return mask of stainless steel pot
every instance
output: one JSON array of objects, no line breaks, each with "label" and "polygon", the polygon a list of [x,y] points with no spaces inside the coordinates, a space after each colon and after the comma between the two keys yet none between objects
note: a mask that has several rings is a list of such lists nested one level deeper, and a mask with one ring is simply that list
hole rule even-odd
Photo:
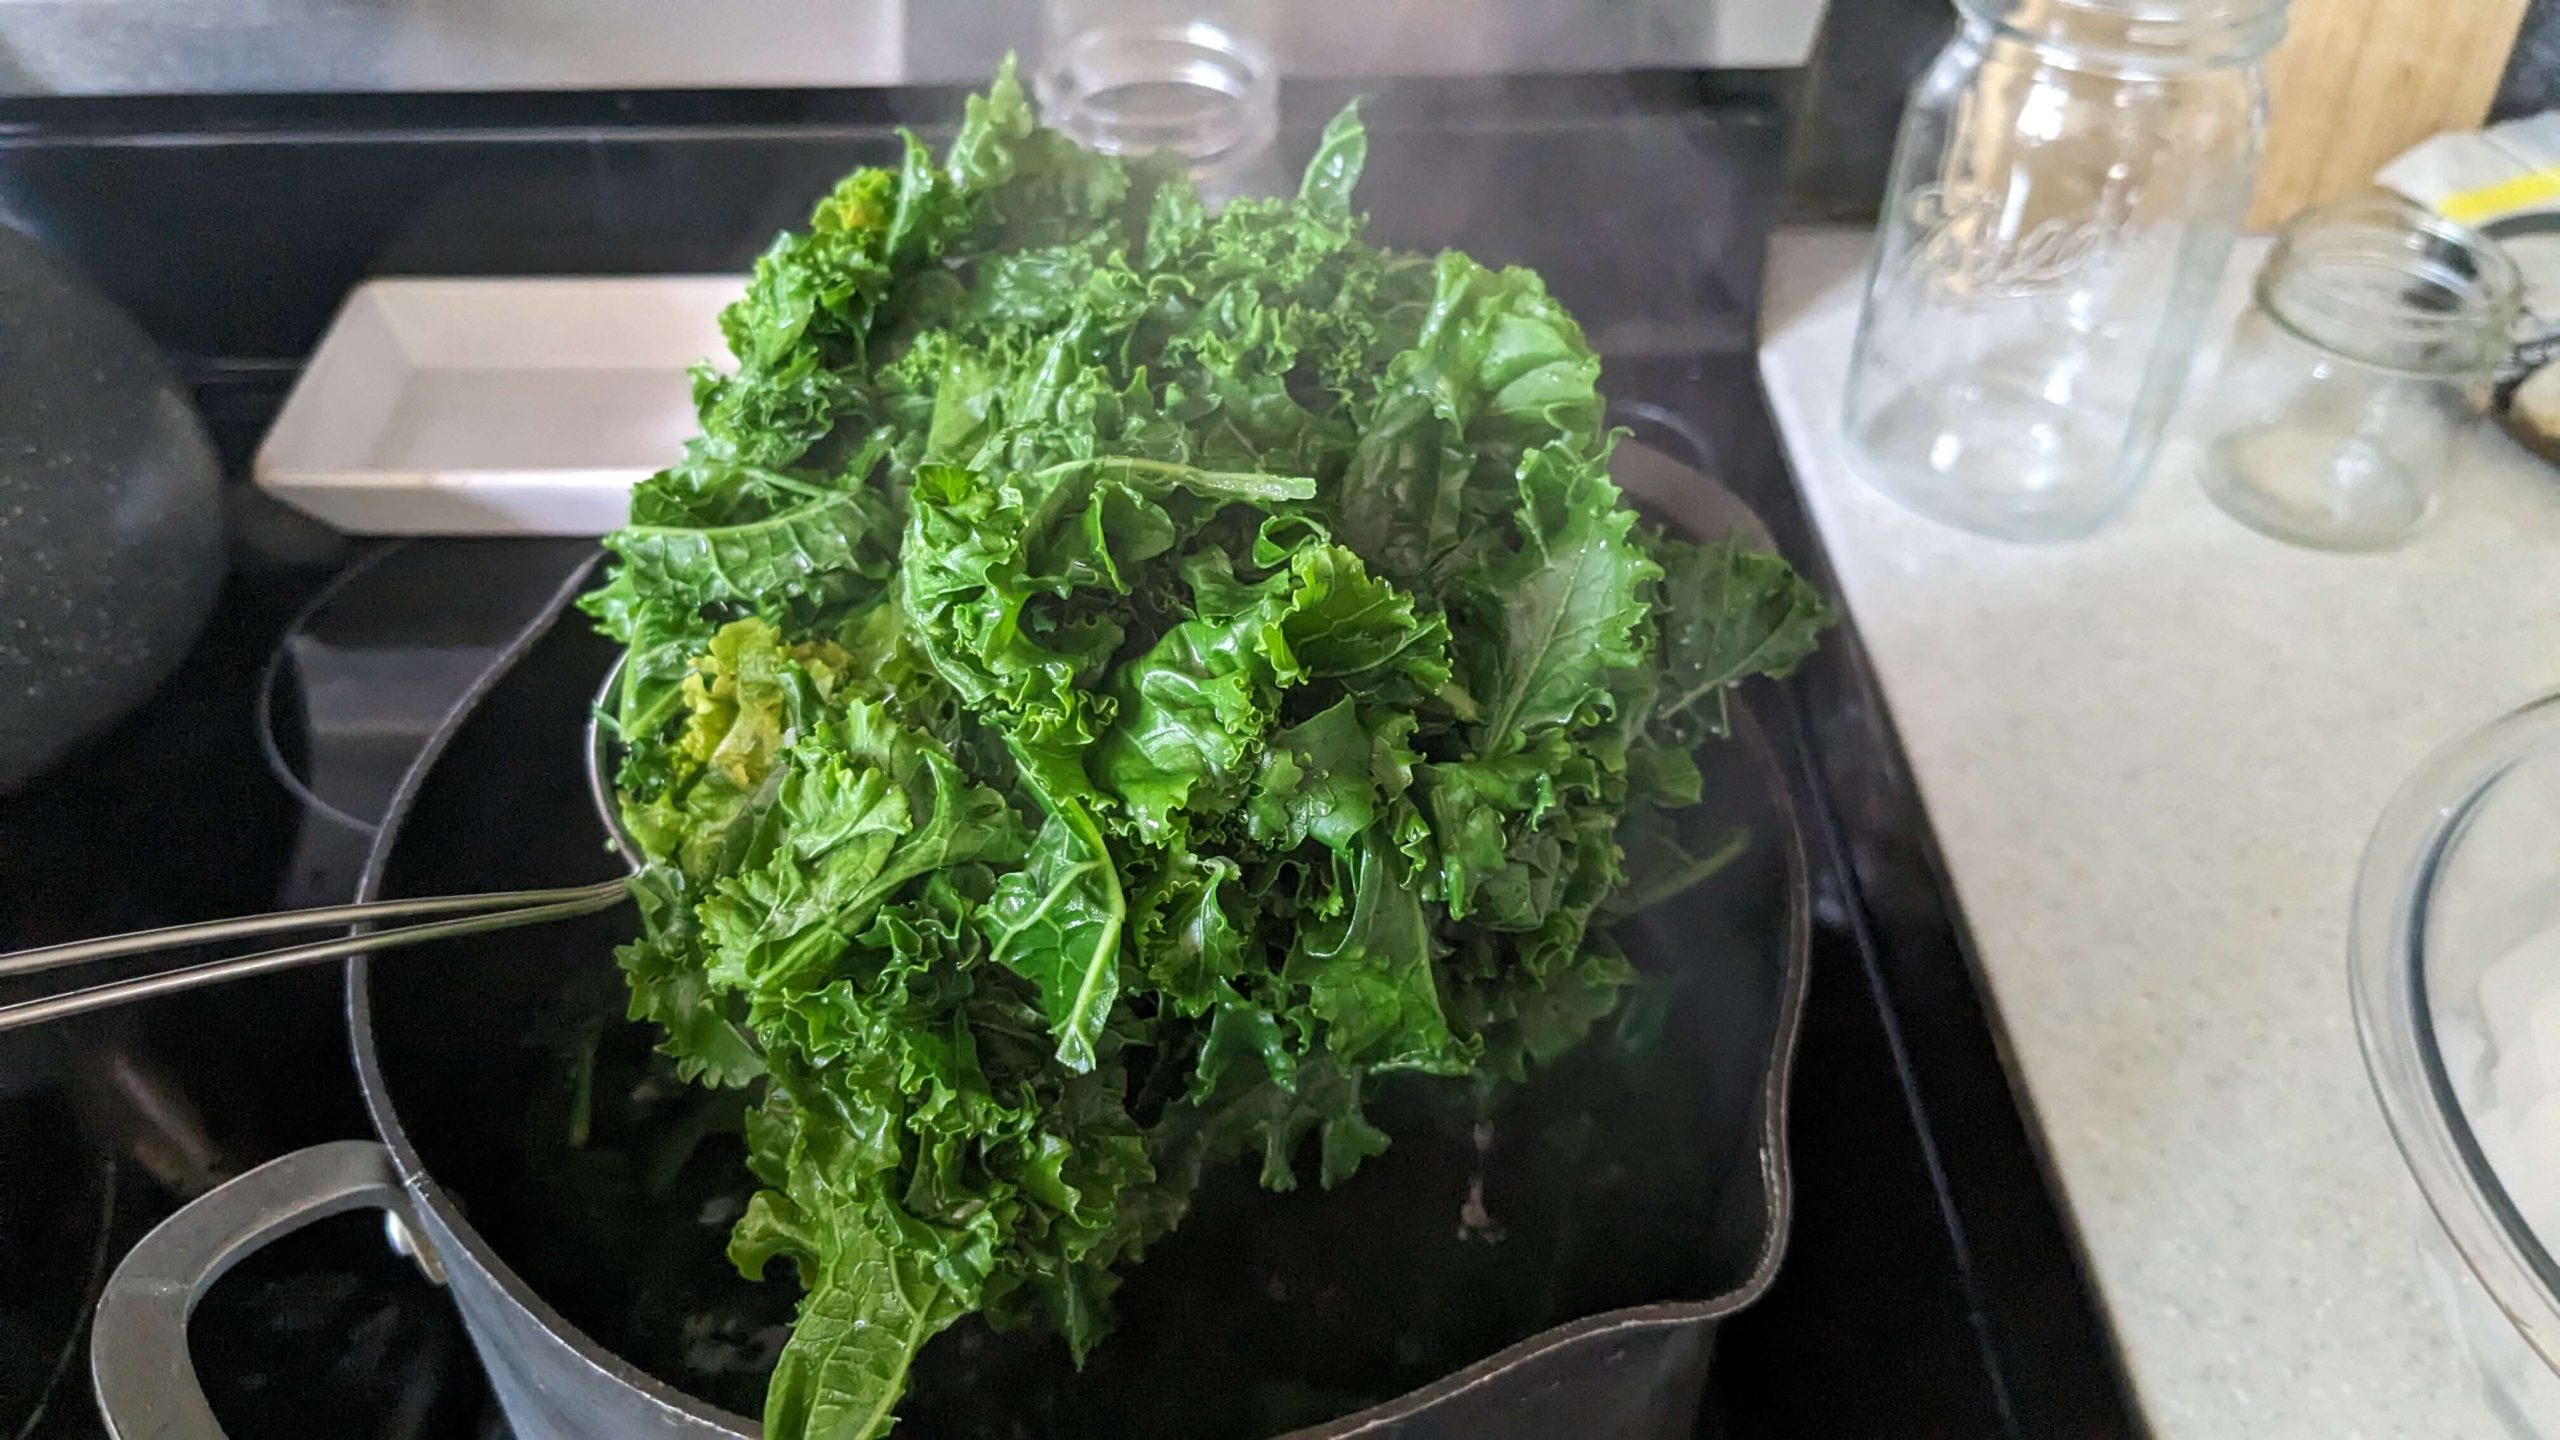
[{"label": "stainless steel pot", "polygon": [[[218,1187],[146,1235],[120,1264],[102,1293],[93,1330],[92,1376],[102,1416],[115,1440],[215,1440],[221,1433],[186,1353],[187,1322],[197,1300],[239,1260],[274,1238],[333,1215],[364,1208],[382,1209],[393,1241],[451,1293],[518,1440],[704,1440],[760,1434],[760,1427],[690,1398],[603,1350],[554,1312],[472,1229],[459,1202],[429,1175],[390,1098],[373,1018],[374,976],[364,959],[347,967],[349,1026],[360,1086],[381,1141],[339,1141],[288,1154]],[[358,890],[361,899],[380,898],[392,859],[434,764],[524,658],[550,636],[592,566],[582,565],[560,586],[545,624],[528,630],[463,697],[414,762],[380,831]],[[608,873],[614,864],[595,846],[593,868]],[[450,963],[447,954],[423,956],[426,965]],[[509,713],[504,698],[491,711]]]},{"label": "stainless steel pot", "polygon": [[[509,1104],[497,1061],[469,1056],[491,1022],[560,987],[573,964],[600,965],[622,920],[604,918],[348,964],[348,1017],[358,1076],[380,1140],[336,1142],[288,1155],[215,1190],[147,1235],[109,1280],[96,1321],[91,1366],[101,1410],[117,1440],[216,1440],[220,1433],[185,1351],[187,1313],[222,1272],[266,1241],[323,1217],[367,1206],[385,1211],[393,1234],[452,1295],[519,1440],[631,1440],[757,1436],[757,1424],[687,1395],[588,1337],[505,1257],[544,1259],[525,1239],[495,1243],[487,1232],[512,1195],[505,1176],[468,1178],[481,1159],[461,1122]],[[1694,1103],[1678,1113],[1689,1134],[1643,1136],[1646,1147],[1674,1146],[1712,1177],[1711,1219],[1673,1261],[1701,1298],[1618,1307],[1552,1327],[1389,1402],[1290,1435],[1306,1440],[1359,1436],[1648,1440],[1693,1434],[1717,1321],[1754,1300],[1773,1278],[1787,1228],[1784,1096],[1806,976],[1809,914],[1805,860],[1782,770],[1748,715],[1737,706],[1737,736],[1711,754],[1710,797],[1754,835],[1745,857],[1696,893],[1637,920],[1630,950],[1678,965],[1701,955],[1673,1024]],[[549,883],[608,875],[615,862],[596,844],[575,767],[538,763],[572,743],[608,654],[574,623],[530,634],[464,700],[409,773],[368,866],[361,895],[424,893],[482,870]],[[1272,1202],[1366,1220],[1381,1190],[1366,1175],[1340,1193]],[[583,582],[583,571],[562,587],[560,608]],[[546,834],[544,816],[573,827]]]}]

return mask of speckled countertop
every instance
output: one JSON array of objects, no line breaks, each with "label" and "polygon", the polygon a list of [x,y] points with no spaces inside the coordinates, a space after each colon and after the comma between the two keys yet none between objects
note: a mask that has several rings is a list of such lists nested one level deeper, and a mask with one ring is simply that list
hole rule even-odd
[{"label": "speckled countertop", "polygon": [[[2200,494],[2177,446],[2128,511],[2090,541],[2035,548],[1979,539],[1905,512],[1848,473],[1836,424],[1868,237],[1801,230],[1776,239],[1762,367],[1774,414],[1913,766],[1968,925],[2008,1058],[2045,1144],[2148,1421],[2161,1437],[2422,1437],[2449,1440],[2498,1437],[2413,1245],[2421,1213],[2362,1073],[2343,979],[2349,892],[2363,841],[2387,798],[2433,747],[2560,682],[2560,474],[2484,432],[2443,515],[2407,547],[2384,555],[2338,556],[2288,547],[2231,523]],[[2245,245],[2234,274],[2254,266],[2263,247]]]}]

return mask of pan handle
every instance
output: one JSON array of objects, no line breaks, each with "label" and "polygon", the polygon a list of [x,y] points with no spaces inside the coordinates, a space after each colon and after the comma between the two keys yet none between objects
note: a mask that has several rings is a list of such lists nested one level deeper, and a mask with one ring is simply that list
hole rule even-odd
[{"label": "pan handle", "polygon": [[375,1142],[349,1140],[317,1145],[285,1155],[223,1184],[184,1207],[147,1234],[119,1264],[101,1294],[93,1327],[90,1368],[100,1414],[111,1440],[220,1440],[222,1432],[196,1378],[187,1343],[189,1317],[202,1295],[235,1264],[270,1241],[322,1218],[360,1208],[382,1208],[416,1235],[411,1204],[388,1150]]}]

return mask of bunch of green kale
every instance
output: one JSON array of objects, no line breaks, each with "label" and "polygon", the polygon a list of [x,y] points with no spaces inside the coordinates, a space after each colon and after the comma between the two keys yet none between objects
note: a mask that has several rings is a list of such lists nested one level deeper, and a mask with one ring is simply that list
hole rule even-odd
[{"label": "bunch of green kale", "polygon": [[1351,112],[1330,127],[1296,198],[1206,210],[1178,171],[1093,155],[1036,126],[1008,69],[939,163],[911,136],[900,169],[857,171],[768,252],[723,322],[737,371],[697,377],[702,432],[681,463],[640,487],[591,610],[628,649],[617,714],[645,934],[621,952],[633,1006],[701,1083],[762,1088],[747,1136],[763,1187],[730,1244],[748,1273],[788,1255],[807,1294],[767,1402],[774,1440],[885,1434],[917,1348],[964,1314],[1052,1326],[1080,1356],[1105,1334],[1116,1273],[1180,1221],[1203,1165],[1250,1153],[1276,1189],[1308,1162],[1329,1187],[1389,1143],[1363,1116],[1363,1088],[1384,1071],[1509,1079],[1576,1042],[1633,976],[1599,924],[1697,878],[1671,817],[1699,795],[1693,746],[1723,729],[1725,690],[1748,674],[1784,671],[1810,646],[1822,606],[1775,556],[1653,534],[1611,485],[1594,355],[1534,274],[1371,247],[1350,204],[1367,142]]}]

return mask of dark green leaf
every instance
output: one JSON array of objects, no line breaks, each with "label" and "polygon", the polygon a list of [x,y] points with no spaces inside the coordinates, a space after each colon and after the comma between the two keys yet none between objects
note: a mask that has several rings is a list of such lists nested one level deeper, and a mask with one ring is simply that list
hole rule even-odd
[{"label": "dark green leaf", "polygon": [[1661,573],[1636,540],[1634,513],[1622,506],[1603,462],[1548,445],[1530,453],[1520,466],[1518,523],[1523,542],[1517,551],[1488,567],[1473,587],[1481,625],[1468,659],[1467,678],[1480,719],[1477,747],[1488,752],[1516,748],[1532,730],[1595,718],[1613,672],[1641,664],[1650,645],[1650,585]]},{"label": "dark green leaf", "polygon": [[1664,573],[1660,593],[1663,682],[1654,713],[1657,726],[1668,726],[1672,735],[1686,735],[1685,725],[1719,737],[1727,731],[1726,698],[1733,686],[1755,675],[1785,676],[1811,651],[1831,616],[1819,595],[1776,554],[1744,548],[1736,539],[1705,546],[1658,538],[1651,547]]},{"label": "dark green leaf", "polygon": [[1308,986],[1310,1009],[1325,1024],[1328,1049],[1345,1063],[1446,1074],[1463,1073],[1471,1057],[1452,1036],[1443,1012],[1431,962],[1434,943],[1419,890],[1407,882],[1385,838],[1374,835],[1362,844],[1357,859],[1341,862],[1350,873],[1350,904],[1340,916],[1306,927],[1286,969],[1288,979]]},{"label": "dark green leaf", "polygon": [[1120,989],[1120,941],[1127,910],[1114,861],[1096,825],[1070,800],[1053,812],[1033,843],[1026,864],[1000,878],[985,910],[991,958],[1031,981],[1040,992],[1060,1063],[1076,1073],[1091,1070],[1096,1063],[1097,1043]]},{"label": "dark green leaf", "polygon": [[1337,221],[1348,219],[1351,213],[1351,197],[1366,161],[1367,138],[1355,103],[1342,109],[1327,125],[1314,156],[1309,161],[1301,185],[1300,200],[1308,212],[1320,218]]},{"label": "dark green leaf", "polygon": [[642,594],[676,597],[696,605],[806,598],[830,601],[858,601],[876,593],[891,570],[895,525],[880,497],[866,490],[825,494],[764,520],[715,528],[628,527],[606,538]]}]

